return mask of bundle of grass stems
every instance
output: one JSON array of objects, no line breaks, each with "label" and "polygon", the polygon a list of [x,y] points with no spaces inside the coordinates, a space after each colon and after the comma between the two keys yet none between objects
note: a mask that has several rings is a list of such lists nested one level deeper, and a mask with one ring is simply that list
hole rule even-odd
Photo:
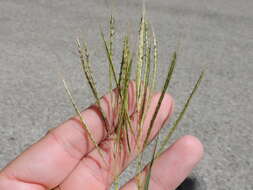
[{"label": "bundle of grass stems", "polygon": [[[101,36],[108,61],[109,85],[109,91],[117,88],[118,95],[112,102],[113,112],[117,114],[117,125],[113,131],[115,134],[113,160],[117,160],[125,152],[130,153],[134,150],[131,142],[134,138],[135,150],[138,154],[137,159],[137,185],[139,190],[148,190],[153,163],[158,156],[163,152],[172,134],[176,130],[186,111],[192,98],[196,91],[204,75],[204,71],[202,71],[178,117],[169,129],[164,139],[160,140],[158,135],[155,139],[155,144],[146,175],[144,180],[138,180],[138,175],[143,167],[143,154],[144,150],[150,142],[150,136],[154,126],[154,122],[157,116],[166,92],[170,84],[177,60],[177,52],[174,52],[169,65],[164,84],[161,90],[161,94],[148,128],[146,134],[143,134],[143,123],[146,117],[152,96],[152,92],[156,90],[158,62],[158,43],[154,32],[149,22],[146,18],[144,11],[140,22],[137,49],[136,53],[130,50],[129,38],[128,34],[124,37],[122,51],[122,56],[120,62],[120,72],[116,71],[113,57],[114,55],[115,19],[111,15],[109,21],[109,34],[108,40],[100,27]],[[92,71],[90,58],[86,42],[81,42],[78,39],[76,42],[81,62],[83,72],[90,88],[105,124],[106,130],[110,130],[110,126],[108,126],[108,120],[101,105],[101,99],[95,83],[95,78]],[[90,140],[93,142],[101,157],[104,160],[102,151],[90,131],[91,126],[87,126],[84,119],[73,98],[64,78],[63,80],[64,86],[74,108],[76,113],[79,117],[83,127],[86,131]],[[139,119],[136,126],[133,127],[128,110],[128,91],[129,85],[133,80],[135,84],[136,111]],[[119,177],[120,173],[116,173],[114,181],[114,190],[119,189]],[[122,162],[112,162],[120,164]],[[160,145],[158,148],[158,140]],[[110,166],[116,168],[118,166]]]}]

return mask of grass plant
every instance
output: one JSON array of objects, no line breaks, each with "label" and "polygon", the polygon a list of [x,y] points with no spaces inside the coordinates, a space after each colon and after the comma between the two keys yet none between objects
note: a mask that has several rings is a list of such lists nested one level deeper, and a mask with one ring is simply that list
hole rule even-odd
[{"label": "grass plant", "polygon": [[[158,44],[155,33],[145,15],[145,10],[143,12],[140,23],[137,49],[136,52],[130,51],[129,36],[127,35],[123,38],[122,56],[118,63],[114,63],[113,59],[114,53],[114,38],[116,30],[114,17],[111,14],[109,21],[109,29],[108,40],[101,27],[100,28],[100,32],[105,51],[106,56],[108,60],[108,79],[109,87],[108,91],[112,91],[116,87],[119,93],[117,99],[113,96],[111,97],[113,110],[118,114],[117,126],[115,130],[116,138],[116,142],[114,148],[114,156],[120,155],[126,143],[128,153],[132,151],[130,139],[130,135],[134,137],[135,143],[137,147],[138,156],[137,157],[137,173],[139,173],[143,167],[143,152],[149,143],[150,136],[154,127],[154,123],[163,100],[164,96],[168,89],[176,66],[177,58],[177,52],[174,52],[170,62],[163,86],[161,90],[161,95],[150,123],[146,134],[143,134],[143,123],[146,117],[151,100],[152,92],[156,90],[157,82],[158,56]],[[138,184],[138,189],[143,190],[148,190],[150,177],[153,163],[157,157],[161,154],[173,134],[179,125],[189,105],[192,98],[196,92],[204,75],[203,71],[194,86],[192,91],[189,96],[179,115],[165,137],[165,138],[160,141],[160,147],[158,147],[158,142],[160,138],[156,138],[155,146],[144,182],[137,178]],[[80,42],[78,39],[76,42],[85,79],[87,81],[96,103],[100,111],[106,127],[107,132],[110,130],[108,120],[101,105],[100,95],[96,87],[95,77],[92,71],[90,58],[87,45],[85,42]],[[136,110],[139,119],[135,130],[132,125],[128,111],[128,91],[130,80],[135,80],[136,90]],[[71,94],[70,90],[65,80],[63,79],[64,86],[76,113],[80,118],[80,120],[90,139],[94,144],[103,159],[103,155],[98,144],[94,139],[90,131],[90,126],[87,126],[81,113]],[[118,180],[118,175],[115,179],[115,189],[119,189]],[[116,71],[115,64],[120,64],[120,70]],[[143,143],[143,135],[145,135]]]}]

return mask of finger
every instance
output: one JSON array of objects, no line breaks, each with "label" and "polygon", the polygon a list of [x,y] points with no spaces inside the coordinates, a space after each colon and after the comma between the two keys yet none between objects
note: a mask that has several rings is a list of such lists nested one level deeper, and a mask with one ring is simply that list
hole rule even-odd
[{"label": "finger", "polygon": [[[150,180],[149,187],[150,190],[173,190],[177,188],[182,182],[190,173],[194,167],[200,160],[203,154],[203,147],[200,141],[196,137],[190,136],[184,136],[178,140],[166,151],[158,158],[155,161],[152,167]],[[137,190],[137,184],[138,182],[137,177],[135,177],[123,187],[122,186],[121,190]],[[149,167],[147,166],[140,175],[139,178],[144,185],[147,173]]]},{"label": "finger", "polygon": [[[77,116],[67,121],[57,128],[52,130],[42,139],[27,150],[20,156],[3,170],[0,174],[0,190],[11,189],[19,189],[11,187],[18,183],[29,184],[36,184],[36,188],[41,189],[41,188],[50,189],[59,184],[76,166],[82,157],[88,153],[94,148],[94,144],[90,140],[86,132],[82,126]],[[90,130],[95,141],[99,142],[109,135],[105,129],[105,124],[100,112],[98,110],[97,106],[93,105],[85,110],[82,114],[86,123]],[[103,97],[101,101],[101,104],[109,123],[109,126],[115,127],[114,122],[115,117],[110,99],[117,97],[117,90],[115,90],[113,94],[109,94]],[[135,108],[135,85],[133,81],[129,85],[128,95],[129,99],[129,114],[133,113]]]},{"label": "finger", "polygon": [[[113,138],[114,134],[100,144],[101,149],[104,151],[105,164],[103,160],[96,149],[91,152],[80,162],[76,168],[68,178],[61,185],[61,189],[64,190],[74,189],[77,190],[86,189],[90,189],[103,190],[108,188],[111,184],[116,176],[124,170],[129,163],[133,160],[137,153],[137,149],[135,141],[131,141],[131,154],[127,150],[127,146],[122,150],[115,160],[113,155],[114,153],[115,138]],[[151,134],[150,141],[157,133],[171,114],[173,105],[171,97],[167,94],[165,96],[157,117],[154,124],[154,129]],[[150,122],[154,112],[160,96],[159,93],[152,98],[149,110],[148,110],[146,119],[143,126],[143,131],[147,131]],[[131,133],[128,134],[131,135]]]}]

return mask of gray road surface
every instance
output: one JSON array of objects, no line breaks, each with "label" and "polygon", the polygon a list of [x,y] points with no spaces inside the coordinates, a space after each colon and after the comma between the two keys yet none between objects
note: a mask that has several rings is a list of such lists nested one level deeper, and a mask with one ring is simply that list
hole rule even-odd
[{"label": "gray road surface", "polygon": [[[160,45],[160,68],[159,85],[161,85],[168,63],[169,57],[180,42],[179,61],[170,91],[177,103],[173,120],[178,113],[191,89],[201,70],[207,65],[207,74],[204,81],[179,129],[173,139],[186,134],[191,134],[200,138],[205,147],[205,157],[192,174],[200,183],[199,189],[236,190],[253,190],[253,184],[253,105],[253,0],[176,0],[159,0],[153,1],[149,0],[147,4],[148,15],[156,31]],[[41,1],[23,0],[0,0],[0,169],[4,166],[27,147],[39,139],[51,128],[56,126],[74,114],[57,73],[61,71],[67,80],[80,107],[85,108],[92,100],[87,87],[82,78],[74,41],[76,37],[83,37],[88,42],[100,92],[106,92],[106,61],[98,29],[100,25],[105,26],[110,12],[110,3],[103,0],[57,0],[53,1],[45,0]],[[141,1],[116,1],[114,11],[117,18],[117,28],[121,31],[129,28],[136,34],[141,8]],[[135,171],[132,166],[123,176],[122,182],[126,181]],[[121,39],[122,35],[117,35],[117,40]]]}]

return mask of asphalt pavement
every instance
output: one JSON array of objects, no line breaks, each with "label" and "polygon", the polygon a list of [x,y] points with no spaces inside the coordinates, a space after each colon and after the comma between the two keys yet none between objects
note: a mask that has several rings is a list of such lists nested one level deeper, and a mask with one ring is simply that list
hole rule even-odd
[{"label": "asphalt pavement", "polygon": [[[159,87],[161,87],[170,58],[174,50],[179,49],[178,56],[178,63],[169,92],[174,97],[176,104],[174,113],[171,122],[175,119],[183,105],[202,69],[206,67],[206,74],[204,80],[180,126],[173,137],[172,141],[181,136],[188,134],[196,135],[203,143],[205,148],[204,158],[190,176],[197,181],[195,189],[230,190],[253,190],[253,182],[253,68],[253,0],[176,0],[148,0],[147,5],[147,14],[156,33],[159,44]],[[141,1],[133,0],[124,1],[94,0],[56,0],[52,1],[46,0],[39,1],[25,0],[0,0],[0,169],[33,143],[46,134],[49,129],[55,127],[68,118],[75,114],[64,90],[58,73],[62,73],[68,83],[79,106],[83,109],[94,101],[80,71],[79,59],[76,52],[75,39],[79,37],[86,40],[88,44],[98,87],[101,94],[106,92],[108,86],[106,58],[99,32],[99,25],[106,27],[111,10],[116,18],[117,41],[116,52],[116,58],[120,55],[121,40],[123,36],[122,32],[129,32],[133,42],[138,29],[142,6]],[[135,172],[134,165],[123,174],[121,183],[126,182]],[[172,125],[168,124],[162,134]]]}]

